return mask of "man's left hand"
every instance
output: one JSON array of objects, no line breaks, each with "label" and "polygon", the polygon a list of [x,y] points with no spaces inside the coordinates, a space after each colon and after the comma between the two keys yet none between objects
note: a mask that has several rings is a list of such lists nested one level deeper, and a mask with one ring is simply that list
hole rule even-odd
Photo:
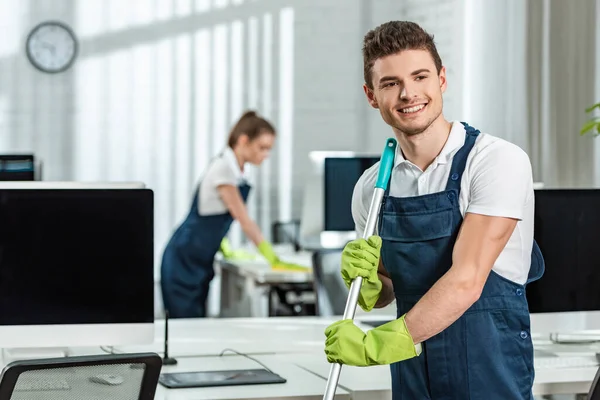
[{"label": "man's left hand", "polygon": [[418,356],[413,340],[405,325],[404,316],[365,332],[355,325],[352,320],[343,320],[335,322],[325,330],[326,339],[325,350],[328,362],[357,366],[386,365]]}]

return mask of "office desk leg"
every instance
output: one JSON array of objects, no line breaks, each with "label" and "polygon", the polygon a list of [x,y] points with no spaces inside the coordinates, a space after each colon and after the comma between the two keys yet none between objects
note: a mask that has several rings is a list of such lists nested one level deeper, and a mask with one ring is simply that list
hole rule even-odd
[{"label": "office desk leg", "polygon": [[254,279],[250,278],[246,278],[245,285],[245,291],[247,302],[250,305],[249,316],[262,318],[269,317],[269,305],[270,287],[267,285],[256,285]]}]

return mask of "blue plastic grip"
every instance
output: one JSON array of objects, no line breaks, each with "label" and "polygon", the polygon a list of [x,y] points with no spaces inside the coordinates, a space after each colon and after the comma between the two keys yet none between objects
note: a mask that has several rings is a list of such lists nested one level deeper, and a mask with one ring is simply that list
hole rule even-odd
[{"label": "blue plastic grip", "polygon": [[390,178],[394,162],[397,143],[394,138],[388,138],[380,160],[380,163],[377,180],[375,186],[377,188],[386,189],[388,182]]}]

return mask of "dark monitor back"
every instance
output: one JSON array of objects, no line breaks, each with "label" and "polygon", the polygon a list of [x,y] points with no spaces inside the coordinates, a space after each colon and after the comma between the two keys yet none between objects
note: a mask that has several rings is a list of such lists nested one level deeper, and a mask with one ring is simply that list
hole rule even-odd
[{"label": "dark monitor back", "polygon": [[8,155],[0,155],[0,181],[31,181],[35,180],[35,164],[34,155],[19,155],[12,154]]},{"label": "dark monitor back", "polygon": [[600,310],[600,243],[597,236],[600,231],[600,190],[590,189],[549,189],[535,191],[535,204],[534,237],[538,244],[544,257],[546,269],[543,278],[528,285],[526,290],[530,311],[534,313],[580,311],[593,311]]},{"label": "dark monitor back", "polygon": [[141,323],[153,321],[154,296],[153,259],[153,192],[148,189],[30,189],[26,190],[0,189],[0,325],[83,324],[110,323]]},{"label": "dark monitor back", "polygon": [[355,225],[352,217],[351,208],[351,203],[353,191],[356,183],[365,170],[369,168],[379,161],[380,157],[350,157],[344,158],[325,158],[324,163],[324,230],[329,231],[351,231],[355,230]]}]

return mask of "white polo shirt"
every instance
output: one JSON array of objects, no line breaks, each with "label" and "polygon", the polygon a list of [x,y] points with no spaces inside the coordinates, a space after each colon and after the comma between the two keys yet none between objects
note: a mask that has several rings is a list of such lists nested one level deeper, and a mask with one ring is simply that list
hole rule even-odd
[{"label": "white polo shirt", "polygon": [[[462,178],[459,205],[463,218],[466,212],[486,215],[514,218],[518,220],[515,230],[493,267],[494,271],[506,279],[522,284],[526,282],[530,266],[533,241],[534,209],[534,195],[531,163],[527,154],[519,147],[507,141],[484,133],[480,133],[468,157]],[[465,139],[465,130],[462,124],[457,121],[452,123],[450,135],[443,149],[430,166],[424,172],[404,158],[398,145],[390,185],[390,195],[394,197],[420,196],[445,190],[454,155],[463,146]],[[378,171],[379,162],[363,174],[356,184],[352,200],[352,212],[359,238],[364,229]]]},{"label": "white polo shirt", "polygon": [[217,187],[226,184],[237,186],[243,182],[248,180],[247,165],[245,165],[243,171],[240,167],[233,150],[227,146],[220,154],[211,161],[199,185],[198,208],[199,215],[212,215],[225,213],[227,209],[218,192]]}]

